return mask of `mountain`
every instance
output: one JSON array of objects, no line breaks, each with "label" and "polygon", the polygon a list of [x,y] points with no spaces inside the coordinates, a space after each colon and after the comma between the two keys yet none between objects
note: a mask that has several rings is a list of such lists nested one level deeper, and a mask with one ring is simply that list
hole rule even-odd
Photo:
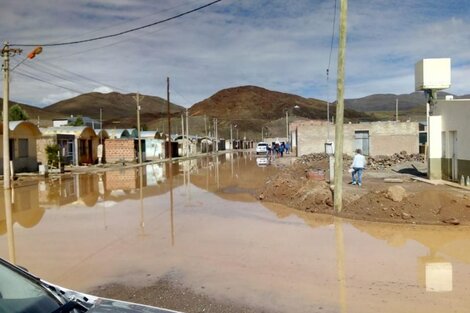
[{"label": "mountain", "polygon": [[[327,119],[327,107],[326,102],[320,100],[304,98],[296,95],[274,91],[255,86],[241,86],[221,90],[210,97],[193,105],[189,110],[193,122],[190,123],[196,131],[211,133],[213,118],[217,118],[219,135],[229,139],[231,128],[239,137],[260,138],[262,133],[267,136],[279,137],[286,135],[286,118],[290,122],[299,119]],[[347,109],[344,114],[346,121],[366,121],[375,120],[375,116]],[[330,117],[335,116],[335,105],[330,105]]]},{"label": "mountain", "polygon": [[[36,124],[37,124],[38,119],[40,122],[40,126],[51,126],[52,124],[52,120],[58,118],[63,117],[63,115],[59,113],[52,112],[33,106],[17,102],[11,101],[9,103],[9,107],[13,106],[13,105],[17,104],[26,112],[29,117],[29,120]],[[3,99],[1,97],[0,99],[0,103],[3,103]]]},{"label": "mountain", "polygon": [[[314,119],[326,119],[326,102],[319,100],[310,98],[304,98],[296,95],[274,91],[254,86],[240,86],[219,91],[210,97],[193,105],[190,109],[191,116],[205,115],[223,120],[237,121],[262,120],[269,121],[285,117],[287,110],[291,116],[296,116]],[[345,112],[345,118],[351,120],[362,119],[366,120],[372,118],[367,114],[347,109]],[[334,113],[334,106],[331,106],[331,113]]]},{"label": "mountain", "polygon": [[[100,108],[102,109],[103,123],[105,127],[110,127],[113,123],[118,121],[121,127],[132,127],[136,125],[136,101],[134,100],[135,94],[123,94],[115,92],[105,94],[96,92],[93,92],[80,95],[76,97],[64,100],[43,108],[49,112],[53,112],[62,114],[62,116],[78,115],[87,116],[96,119],[100,119]],[[140,108],[141,122],[144,124],[156,119],[167,116],[167,103],[164,99],[154,96],[144,96],[140,103]],[[186,109],[181,106],[171,103],[170,106],[170,112],[174,115]]]}]

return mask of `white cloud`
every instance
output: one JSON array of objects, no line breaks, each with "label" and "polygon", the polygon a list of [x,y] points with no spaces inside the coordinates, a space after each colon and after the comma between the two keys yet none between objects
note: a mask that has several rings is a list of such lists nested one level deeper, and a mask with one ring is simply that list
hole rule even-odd
[{"label": "white cloud", "polygon": [[110,88],[106,86],[101,86],[99,87],[94,89],[93,91],[96,92],[102,93],[104,94],[113,92],[113,89]]}]

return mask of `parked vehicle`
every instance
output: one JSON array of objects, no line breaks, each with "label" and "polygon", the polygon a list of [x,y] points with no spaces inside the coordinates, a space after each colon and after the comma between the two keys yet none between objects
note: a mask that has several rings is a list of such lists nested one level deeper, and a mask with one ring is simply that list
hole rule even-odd
[{"label": "parked vehicle", "polygon": [[160,308],[103,298],[98,297],[74,291],[49,283],[27,272],[26,270],[16,266],[0,258],[0,313],[63,313],[67,312],[78,313],[86,312],[91,313],[102,313],[106,312],[127,313],[141,312],[150,313],[178,313],[178,312]]},{"label": "parked vehicle", "polygon": [[269,146],[268,143],[264,142],[259,142],[256,147],[256,154],[267,154],[269,150]]}]

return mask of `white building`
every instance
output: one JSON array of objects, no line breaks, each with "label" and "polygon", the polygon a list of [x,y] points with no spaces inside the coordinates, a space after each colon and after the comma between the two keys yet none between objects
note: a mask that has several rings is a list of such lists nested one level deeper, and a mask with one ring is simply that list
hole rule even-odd
[{"label": "white building", "polygon": [[470,142],[466,137],[470,132],[470,99],[447,99],[445,100],[438,100],[435,106],[429,122],[429,150],[429,175],[430,179],[442,179],[446,180],[459,181],[462,176],[466,177],[470,175]]}]

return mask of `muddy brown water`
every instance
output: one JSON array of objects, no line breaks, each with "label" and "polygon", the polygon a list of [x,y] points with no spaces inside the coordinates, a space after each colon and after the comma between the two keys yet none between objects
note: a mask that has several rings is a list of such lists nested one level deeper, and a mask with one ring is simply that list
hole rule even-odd
[{"label": "muddy brown water", "polygon": [[175,163],[170,170],[169,164],[148,165],[143,172],[133,169],[96,174],[84,174],[62,179],[52,179],[15,189],[12,196],[13,205],[5,205],[4,197],[0,214],[0,256],[26,267],[33,273],[51,282],[76,290],[87,291],[108,283],[121,283],[139,286],[150,284],[162,277],[172,277],[188,287],[212,297],[264,308],[268,311],[301,312],[467,312],[470,304],[470,228],[395,225],[343,220],[328,216],[305,214],[279,205],[257,202],[253,196],[254,192],[276,168],[262,165],[252,153],[214,157]]}]

